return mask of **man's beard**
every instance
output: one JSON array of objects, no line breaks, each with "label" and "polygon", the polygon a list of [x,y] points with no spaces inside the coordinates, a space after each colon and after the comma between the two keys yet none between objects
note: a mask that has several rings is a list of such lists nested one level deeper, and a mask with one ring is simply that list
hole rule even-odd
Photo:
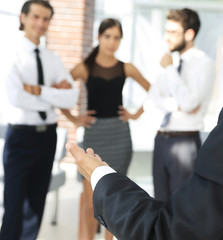
[{"label": "man's beard", "polygon": [[186,41],[183,39],[181,43],[180,43],[171,50],[171,52],[178,51],[179,52],[185,49],[186,45]]}]

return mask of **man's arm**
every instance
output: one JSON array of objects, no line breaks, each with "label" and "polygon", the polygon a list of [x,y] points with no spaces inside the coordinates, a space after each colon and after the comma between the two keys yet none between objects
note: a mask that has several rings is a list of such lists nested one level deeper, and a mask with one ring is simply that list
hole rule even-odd
[{"label": "man's arm", "polygon": [[[69,152],[70,152],[76,161],[79,171],[87,180],[91,180],[94,191],[93,197],[95,218],[97,219],[110,231],[119,239],[127,240],[134,239],[148,239],[153,233],[153,227],[155,220],[163,203],[152,198],[142,189],[128,178],[117,173],[109,167],[101,159],[92,149],[87,149],[86,153],[76,145],[69,142],[66,147]],[[94,177],[97,170],[98,172]],[[96,183],[94,180],[96,178]]]},{"label": "man's arm", "polygon": [[74,82],[71,76],[67,71],[64,66],[59,56],[55,55],[54,56],[51,63],[47,63],[53,65],[55,70],[51,78],[54,81],[49,85],[46,84],[42,86],[35,85],[37,86],[31,86],[36,90],[31,93],[31,94],[35,94],[38,98],[54,107],[57,107],[62,109],[66,109],[74,107],[74,106],[77,102],[78,101],[79,91],[75,86]]},{"label": "man's arm", "polygon": [[35,85],[33,85],[23,84],[24,88],[25,91],[40,98],[41,100],[41,98],[45,101],[51,104],[52,106],[57,107],[62,109],[66,108],[70,108],[74,106],[74,105],[77,101],[79,93],[79,91],[68,82],[65,80],[63,80],[59,83],[54,84],[50,87]]},{"label": "man's arm", "polygon": [[192,113],[198,106],[202,104],[203,100],[208,96],[210,92],[213,88],[214,76],[214,65],[212,61],[206,57],[205,57],[194,62],[194,65],[192,69],[188,69],[187,78],[188,78],[186,83],[181,77],[174,66],[172,64],[172,57],[167,54],[161,59],[161,65],[165,70],[165,76],[163,79],[163,84],[164,88],[169,89],[169,92],[176,100],[180,110],[185,112]]},{"label": "man's arm", "polygon": [[71,154],[74,158],[76,165],[77,163],[78,170],[89,182],[92,174],[97,167],[108,166],[107,163],[103,162],[101,158],[96,154],[94,153],[93,149],[89,148],[86,151],[86,152],[75,144],[71,143],[67,143],[66,148]]},{"label": "man's arm", "polygon": [[49,103],[53,106],[56,107],[64,109],[71,108],[77,103],[79,94],[79,90],[73,85],[70,89],[59,88],[43,86],[41,87],[41,91],[40,98]]},{"label": "man's arm", "polygon": [[156,200],[150,197],[147,193],[131,180],[125,176],[117,173],[112,173],[114,174],[109,174],[100,179],[98,183],[95,188],[93,196],[94,214],[95,218],[110,231],[115,235],[117,239],[128,240],[132,240],[139,239],[141,240],[154,239],[154,226],[160,210],[163,205],[163,203]]},{"label": "man's arm", "polygon": [[46,111],[50,109],[51,105],[38,97],[27,92],[24,87],[22,82],[22,78],[18,69],[17,63],[13,63],[9,68],[6,75],[5,80],[6,91],[10,104],[16,107],[28,110],[39,111]]},{"label": "man's arm", "polygon": [[[204,239],[209,240],[221,240],[223,236],[222,228],[223,212],[222,204],[223,194],[223,185],[215,182],[199,175],[195,172],[183,185],[180,189],[173,194],[167,202],[163,203],[150,197],[146,192],[125,176],[117,173],[105,174],[98,182],[95,188],[93,197],[95,217],[119,239],[126,240],[189,240],[200,240]],[[76,145],[72,144],[67,144],[67,148],[75,159],[80,172],[89,180],[94,170],[106,165],[102,161],[98,155],[94,154],[93,149],[88,149],[86,153]],[[218,142],[215,137],[215,133],[209,135],[216,144],[218,148]],[[219,167],[215,169],[208,167],[205,172],[214,171],[219,171]],[[211,162],[214,160],[208,158],[207,161]],[[222,121],[218,123],[222,126]]]}]

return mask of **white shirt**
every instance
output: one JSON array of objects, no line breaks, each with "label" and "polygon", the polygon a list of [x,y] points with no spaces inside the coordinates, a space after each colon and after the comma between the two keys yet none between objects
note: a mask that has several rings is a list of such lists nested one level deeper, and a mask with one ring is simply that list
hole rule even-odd
[{"label": "white shirt", "polygon": [[[203,119],[207,109],[212,93],[215,77],[215,70],[213,61],[202,51],[194,47],[191,48],[181,55],[181,59],[183,60],[181,73],[179,74],[176,67],[172,65],[167,67],[159,77],[149,92],[149,96],[158,106],[164,110],[164,113],[172,112],[169,123],[164,127],[163,131],[195,131],[203,129]],[[187,113],[194,109],[200,105],[200,109],[194,114]],[[145,108],[147,107],[145,103]]]},{"label": "white shirt", "polygon": [[93,190],[93,192],[99,180],[106,175],[112,173],[116,173],[116,171],[112,168],[108,166],[102,166],[95,168],[95,169],[91,175],[91,186]]},{"label": "white shirt", "polygon": [[116,173],[116,171],[110,167],[108,166],[99,166],[101,167],[97,167],[93,172],[91,176],[91,185],[93,190],[93,192],[99,180],[104,176],[111,173]]},{"label": "white shirt", "polygon": [[[71,108],[76,104],[79,92],[74,86],[72,78],[68,73],[60,59],[57,55],[41,46],[37,46],[25,37],[23,37],[16,48],[14,56],[11,57],[12,62],[10,64],[5,81],[7,95],[9,103],[6,114],[8,122],[12,124],[39,125],[56,123],[57,119],[55,108]],[[25,91],[23,87],[23,83],[34,85],[38,85],[38,73],[36,59],[36,55],[34,51],[38,47],[40,51],[39,55],[42,63],[44,80],[44,86],[41,86],[41,96],[35,96]],[[72,84],[73,88],[71,89],[56,89],[52,87],[52,84],[61,82],[62,80],[66,80]],[[45,111],[47,115],[47,119],[43,121],[40,117],[38,111]]]}]

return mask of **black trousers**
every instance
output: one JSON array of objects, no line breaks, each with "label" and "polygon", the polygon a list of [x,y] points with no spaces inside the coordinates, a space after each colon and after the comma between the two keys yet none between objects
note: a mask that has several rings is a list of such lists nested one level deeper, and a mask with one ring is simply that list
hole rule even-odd
[{"label": "black trousers", "polygon": [[194,167],[194,161],[196,157],[201,144],[199,133],[191,136],[178,136],[170,137],[162,135],[157,134],[155,140],[154,152],[153,159],[153,176],[154,190],[155,198],[162,201],[166,201],[173,192],[177,190],[188,177],[193,173]]},{"label": "black trousers", "polygon": [[44,208],[45,200],[50,180],[56,145],[56,124],[43,131],[37,131],[32,129],[8,127],[3,156],[4,170],[5,174],[4,201],[4,207],[5,209],[0,236],[0,240],[35,240],[37,236],[40,226]]}]

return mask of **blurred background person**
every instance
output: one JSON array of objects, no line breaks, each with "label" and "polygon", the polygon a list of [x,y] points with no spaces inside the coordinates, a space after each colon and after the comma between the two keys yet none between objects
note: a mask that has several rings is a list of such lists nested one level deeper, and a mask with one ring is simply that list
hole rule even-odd
[{"label": "blurred background person", "polygon": [[[83,148],[92,147],[96,151],[118,172],[126,175],[132,154],[132,143],[128,121],[129,119],[136,120],[144,112],[142,107],[134,114],[130,113],[123,107],[122,96],[122,92],[126,77],[131,77],[143,88],[148,91],[150,87],[149,83],[142,75],[132,63],[125,63],[117,59],[114,55],[119,46],[123,34],[120,22],[115,19],[109,18],[102,21],[99,27],[98,34],[98,40],[99,44],[82,63],[78,64],[71,72],[74,80],[80,79],[86,84],[88,103],[88,110],[86,114],[79,117],[74,117],[68,110],[61,110],[71,121],[79,125],[85,126],[85,130],[83,143],[81,144]],[[94,239],[97,226],[97,222],[93,217],[92,189],[89,183],[81,176],[83,183],[84,195],[83,207],[80,211],[83,220],[82,224],[83,230],[88,235],[84,236],[80,233],[79,239],[90,240]],[[112,234],[106,231],[105,239],[108,240],[113,238]]]},{"label": "blurred background person", "polygon": [[[178,189],[181,185],[191,174],[194,168],[194,161],[201,144],[199,132],[204,126],[203,120],[211,98],[215,77],[215,70],[213,61],[202,51],[195,47],[194,42],[200,27],[200,20],[198,14],[193,10],[185,8],[184,9],[170,10],[167,16],[166,31],[165,35],[170,53],[164,55],[161,59],[160,64],[163,68],[163,72],[151,89],[151,96],[165,112],[165,115],[155,138],[153,161],[153,176],[155,197],[160,200],[166,201],[172,192]],[[177,51],[179,54],[179,62],[177,67],[173,65],[173,58],[170,54]]]},{"label": "blurred background person", "polygon": [[78,90],[72,87],[72,81],[68,82],[69,76],[58,56],[40,45],[40,39],[46,32],[54,12],[52,7],[47,1],[39,0],[32,0],[24,3],[21,11],[20,22],[21,20],[20,30],[24,30],[24,35],[16,48],[14,55],[11,58],[11,62],[5,82],[9,105],[7,112],[7,118],[9,123],[6,135],[3,158],[4,168],[4,211],[3,220],[1,228],[0,239],[17,240],[21,239],[26,240],[35,240],[39,230],[41,222],[47,193],[50,180],[56,145],[57,138],[56,134],[57,118],[54,107],[69,108],[73,107],[78,97]]}]

